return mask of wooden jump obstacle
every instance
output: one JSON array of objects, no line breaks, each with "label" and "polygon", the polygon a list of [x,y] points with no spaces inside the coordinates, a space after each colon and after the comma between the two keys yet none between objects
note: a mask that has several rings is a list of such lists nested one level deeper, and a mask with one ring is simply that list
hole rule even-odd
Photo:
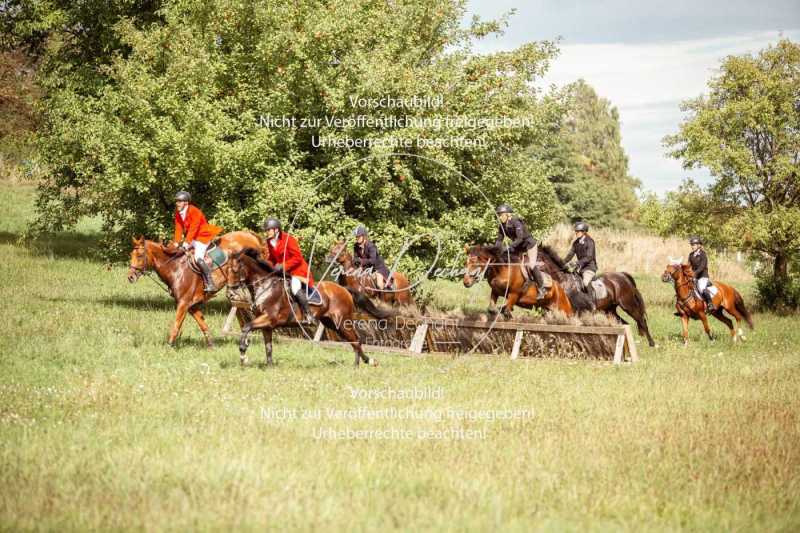
[{"label": "wooden jump obstacle", "polygon": [[[352,322],[365,348],[374,351],[394,352],[409,355],[419,355],[423,353],[476,354],[510,354],[512,360],[521,357],[540,357],[611,360],[616,364],[622,363],[627,352],[630,362],[638,362],[638,351],[629,325],[606,326],[579,326],[497,321],[480,321],[430,317],[394,317],[380,320],[367,315],[357,315]],[[296,325],[279,328],[275,332],[284,337],[311,341],[324,345],[349,345],[339,339],[337,333],[327,329],[320,323],[313,332]],[[232,328],[240,308],[232,307],[222,330],[223,334],[239,336]]]}]

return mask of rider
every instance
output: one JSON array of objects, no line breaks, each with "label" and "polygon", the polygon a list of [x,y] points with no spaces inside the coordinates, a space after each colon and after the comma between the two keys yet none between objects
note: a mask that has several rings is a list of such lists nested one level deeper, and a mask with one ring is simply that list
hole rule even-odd
[{"label": "rider", "polygon": [[184,238],[183,247],[187,250],[194,247],[194,259],[201,271],[204,285],[204,292],[216,292],[217,289],[213,281],[211,270],[204,258],[206,250],[213,238],[221,232],[222,228],[208,223],[205,216],[200,209],[191,203],[191,196],[189,192],[180,191],[175,195],[176,209],[174,219],[175,223],[174,242],[179,244]]},{"label": "rider", "polygon": [[697,281],[697,289],[705,301],[709,312],[714,312],[713,297],[708,289],[711,285],[708,272],[708,261],[706,253],[703,247],[703,242],[701,238],[693,235],[689,240],[692,250],[689,256],[689,261]]},{"label": "rider", "polygon": [[573,242],[569,251],[565,258],[564,263],[569,262],[573,257],[577,257],[577,272],[581,278],[583,291],[591,297],[593,297],[591,283],[597,271],[596,257],[595,252],[595,244],[592,238],[588,234],[589,227],[587,223],[582,221],[575,223],[574,228],[576,238]]},{"label": "rider", "polygon": [[[543,299],[546,294],[543,277],[537,265],[538,243],[529,233],[523,221],[517,217],[513,217],[513,209],[507,204],[501,204],[496,209],[496,213],[500,222],[496,239],[495,248],[502,246],[504,238],[509,237],[512,241],[503,253],[509,252],[520,256],[527,251],[527,267],[537,286],[537,300]],[[530,280],[527,280],[522,289],[523,295],[527,290]]]},{"label": "rider", "polygon": [[291,292],[304,311],[305,318],[303,323],[311,323],[313,316],[310,310],[306,293],[301,285],[305,283],[310,289],[314,284],[312,274],[303,256],[296,238],[282,230],[280,221],[275,218],[267,218],[264,223],[263,228],[266,234],[266,251],[265,255],[274,266],[276,272],[290,276]]},{"label": "rider", "polygon": [[379,290],[383,290],[385,287],[390,275],[389,271],[375,244],[368,237],[368,233],[365,227],[359,225],[354,231],[355,240],[354,249],[354,262],[356,266],[365,269],[371,268],[376,286]]}]

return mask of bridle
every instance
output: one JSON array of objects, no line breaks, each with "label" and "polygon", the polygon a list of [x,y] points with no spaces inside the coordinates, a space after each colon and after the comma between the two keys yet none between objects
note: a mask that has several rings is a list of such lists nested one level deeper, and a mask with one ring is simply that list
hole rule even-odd
[{"label": "bridle", "polygon": [[[685,276],[685,281],[679,284],[677,277],[679,272],[682,272],[682,268],[677,265],[670,265],[674,268],[669,274],[673,285],[676,291],[676,299],[682,306],[695,299],[694,278],[690,276]],[[679,289],[689,286],[687,298],[681,298],[678,294]]]}]

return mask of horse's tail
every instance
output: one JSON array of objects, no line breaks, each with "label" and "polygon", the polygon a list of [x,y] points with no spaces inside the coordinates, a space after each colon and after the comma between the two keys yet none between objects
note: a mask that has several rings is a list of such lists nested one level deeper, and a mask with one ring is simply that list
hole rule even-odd
[{"label": "horse's tail", "polygon": [[393,311],[381,309],[377,306],[368,298],[363,294],[349,287],[343,287],[352,295],[354,303],[358,308],[379,319],[391,318],[396,315]]},{"label": "horse's tail", "polygon": [[754,323],[751,315],[749,311],[746,307],[744,303],[743,299],[740,293],[736,289],[732,289],[734,293],[734,305],[736,309],[743,317],[746,321],[751,331],[754,327]]},{"label": "horse's tail", "polygon": [[635,280],[630,274],[626,272],[622,272],[623,275],[626,276],[633,286],[634,287],[636,288],[637,286]]},{"label": "horse's tail", "polygon": [[[646,306],[643,297],[636,284],[635,280],[629,273],[625,272],[620,272],[630,281],[632,288],[633,300],[635,305],[641,312],[641,318],[646,322],[647,318]],[[639,333],[642,334],[641,327],[639,325]]]}]

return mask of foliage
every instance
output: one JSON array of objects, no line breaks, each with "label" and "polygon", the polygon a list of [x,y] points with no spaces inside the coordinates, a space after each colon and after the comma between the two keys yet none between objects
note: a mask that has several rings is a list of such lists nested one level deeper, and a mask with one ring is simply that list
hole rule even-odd
[{"label": "foliage", "polygon": [[[732,245],[768,255],[772,260],[776,288],[788,286],[789,262],[800,253],[800,177],[797,172],[800,161],[800,45],[782,39],[777,45],[766,48],[757,55],[730,56],[723,61],[719,75],[710,79],[708,95],[684,102],[683,109],[689,112],[689,118],[682,123],[678,133],[665,139],[671,156],[682,159],[686,168],[706,166],[716,179],[705,196],[705,212],[711,211],[724,214],[724,226],[720,226],[720,233]],[[710,227],[720,225],[721,219],[711,218],[705,222]]]},{"label": "foliage", "polygon": [[[267,214],[293,221],[304,247],[327,242],[359,221],[367,225],[390,257],[399,252],[404,241],[419,236],[405,267],[419,270],[435,256],[435,242],[422,234],[439,233],[447,261],[456,261],[464,242],[490,238],[494,230],[491,208],[501,201],[511,201],[533,229],[543,233],[561,214],[543,165],[520,155],[548,134],[545,122],[553,104],[539,96],[531,81],[542,75],[557,51],[551,42],[529,43],[513,51],[476,56],[470,49],[475,39],[500,30],[503,21],[480,22],[462,28],[463,1],[359,4],[351,2],[269,4],[223,0],[211,2],[177,0],[132,17],[133,3],[79,12],[90,19],[118,19],[102,37],[111,53],[98,55],[89,68],[97,77],[71,72],[67,67],[46,71],[49,90],[41,147],[52,174],[40,189],[37,229],[56,230],[90,212],[102,215],[109,250],[120,253],[131,234],[168,235],[174,190],[189,189],[207,214],[226,229],[257,228]],[[347,117],[362,114],[373,118],[404,114],[422,117],[449,116],[529,118],[534,126],[523,128],[428,129],[344,127],[270,128],[259,125],[260,116],[313,117]],[[484,139],[485,146],[450,148],[418,147],[402,150],[416,157],[393,156],[388,148],[355,149],[313,148],[312,138],[319,135],[375,139],[461,137]],[[407,97],[444,95],[442,109],[353,109],[348,97]],[[70,58],[94,53],[96,46],[81,47],[80,41]],[[48,38],[56,42],[65,34],[62,28]]]}]

